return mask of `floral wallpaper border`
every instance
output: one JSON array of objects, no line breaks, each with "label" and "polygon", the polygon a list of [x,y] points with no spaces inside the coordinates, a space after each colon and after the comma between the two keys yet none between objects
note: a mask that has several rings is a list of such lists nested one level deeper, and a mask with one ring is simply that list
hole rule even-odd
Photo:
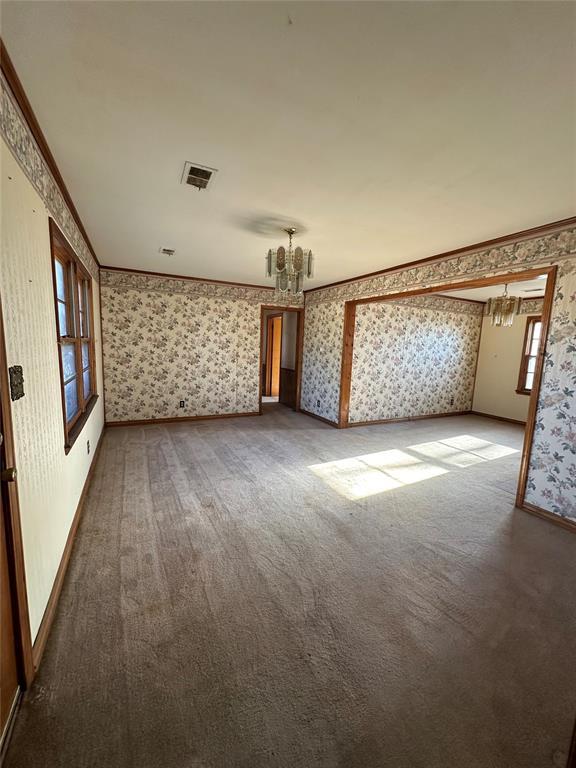
[{"label": "floral wallpaper border", "polygon": [[[104,268],[100,270],[101,287],[113,288],[117,290],[136,290],[144,292],[155,292],[175,294],[184,294],[190,296],[219,297],[229,299],[243,300],[255,303],[279,306],[289,306],[285,298],[278,298],[273,287],[267,288],[261,288],[231,284],[225,284],[195,279],[185,279],[174,277],[169,277],[115,270],[108,270]],[[291,306],[299,306],[302,302],[291,302]]]},{"label": "floral wallpaper border", "polygon": [[[526,502],[552,513],[576,521],[576,226],[566,226],[557,232],[451,258],[385,274],[377,278],[358,281],[306,294],[306,310],[302,392],[304,407],[311,412],[336,423],[338,418],[344,306],[349,300],[447,284],[457,286],[459,281],[554,265],[558,266],[544,370],[538,406],[535,436],[531,448],[526,497]],[[533,311],[542,308],[527,302],[523,309]]]},{"label": "floral wallpaper border", "polygon": [[4,77],[0,74],[0,133],[25,174],[44,202],[50,214],[67,237],[78,256],[95,280],[99,280],[99,269],[63,197],[59,187],[54,179],[19,107]]},{"label": "floral wallpaper border", "polygon": [[465,253],[456,257],[447,257],[442,260],[427,263],[406,269],[399,266],[398,270],[372,278],[354,281],[338,286],[316,289],[311,292],[307,292],[305,302],[307,306],[321,302],[345,301],[418,288],[432,287],[446,283],[453,283],[460,279],[471,279],[506,272],[519,271],[527,268],[557,263],[576,254],[576,227],[571,227],[551,234],[487,249]]}]

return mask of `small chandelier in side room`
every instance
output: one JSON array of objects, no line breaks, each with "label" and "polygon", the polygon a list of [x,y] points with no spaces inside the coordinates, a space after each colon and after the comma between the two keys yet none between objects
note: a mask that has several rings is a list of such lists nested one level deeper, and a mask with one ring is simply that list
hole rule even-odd
[{"label": "small chandelier in side room", "polygon": [[303,249],[299,246],[293,248],[292,239],[296,231],[294,227],[284,229],[289,238],[288,250],[283,245],[275,250],[268,250],[266,271],[267,277],[276,277],[276,291],[279,296],[284,298],[299,297],[303,294],[304,277],[310,278],[313,273],[313,258],[311,250]]},{"label": "small chandelier in side room", "polygon": [[514,317],[518,311],[520,298],[508,295],[508,286],[506,283],[504,293],[500,296],[489,299],[486,310],[486,314],[491,316],[491,325],[496,326],[510,327],[513,323]]}]

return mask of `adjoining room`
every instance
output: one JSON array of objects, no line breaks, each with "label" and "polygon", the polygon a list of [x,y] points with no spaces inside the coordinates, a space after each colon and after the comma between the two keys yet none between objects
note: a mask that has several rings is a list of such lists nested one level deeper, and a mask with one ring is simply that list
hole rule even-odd
[{"label": "adjoining room", "polygon": [[564,2],[335,2],[0,0],[0,577],[0,765],[8,768],[576,768],[576,109],[576,4]]}]

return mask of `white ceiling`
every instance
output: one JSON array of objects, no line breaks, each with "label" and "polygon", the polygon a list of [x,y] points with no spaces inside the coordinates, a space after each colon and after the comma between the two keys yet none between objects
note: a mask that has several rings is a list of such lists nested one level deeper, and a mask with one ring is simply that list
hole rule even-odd
[{"label": "white ceiling", "polygon": [[[295,220],[308,229],[298,242],[316,252],[316,275],[309,287],[376,270],[573,215],[576,201],[576,62],[574,48],[575,3],[439,2],[428,3],[284,2],[3,2],[2,36],[102,264],[264,284],[264,253],[283,241],[272,225],[278,220]],[[202,193],[179,183],[185,160],[219,168],[214,188]],[[161,245],[177,249],[173,258],[158,254]]]},{"label": "white ceiling", "polygon": [[[508,291],[509,295],[518,296],[523,299],[540,298],[544,296],[546,285],[546,275],[533,280],[512,282],[508,284]],[[488,299],[504,294],[505,284],[494,285],[469,289],[453,291],[443,291],[442,295],[455,297],[479,301],[487,301]]]}]

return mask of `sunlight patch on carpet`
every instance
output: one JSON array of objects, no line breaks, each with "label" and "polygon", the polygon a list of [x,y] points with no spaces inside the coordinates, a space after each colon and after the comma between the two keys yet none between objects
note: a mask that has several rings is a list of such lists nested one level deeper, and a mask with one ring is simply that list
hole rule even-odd
[{"label": "sunlight patch on carpet", "polygon": [[467,435],[413,445],[402,450],[394,449],[312,465],[307,467],[331,488],[350,500],[355,500],[371,496],[404,486],[427,480],[450,472],[453,467],[464,468],[518,453],[518,450]]}]

